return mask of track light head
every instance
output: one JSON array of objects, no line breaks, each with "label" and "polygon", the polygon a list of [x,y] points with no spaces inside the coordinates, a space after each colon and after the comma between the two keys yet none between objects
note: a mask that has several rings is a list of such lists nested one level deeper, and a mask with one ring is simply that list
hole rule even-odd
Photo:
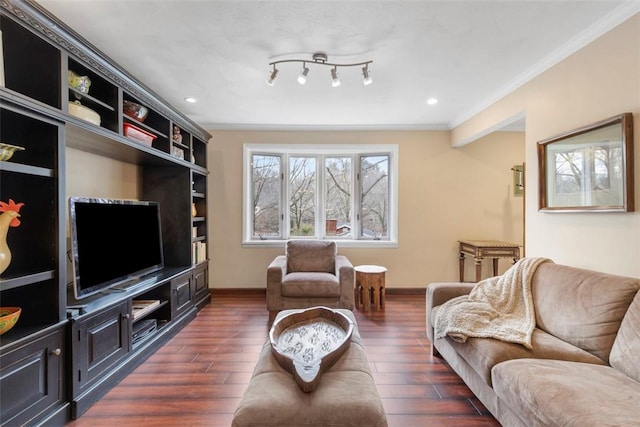
[{"label": "track light head", "polygon": [[268,80],[267,79],[267,83],[269,86],[273,86],[277,77],[278,73],[277,67],[276,69],[274,64],[274,66],[273,69]]},{"label": "track light head", "polygon": [[303,85],[305,84],[307,80],[307,76],[309,72],[309,68],[307,68],[303,63],[303,70],[297,79],[299,84]]},{"label": "track light head", "polygon": [[369,85],[373,83],[373,81],[369,73],[368,67],[368,63],[365,67],[362,68],[363,74],[363,83],[365,86]]},{"label": "track light head", "polygon": [[332,87],[336,87],[340,86],[341,83],[337,75],[337,67],[335,67],[331,69],[332,83]]}]

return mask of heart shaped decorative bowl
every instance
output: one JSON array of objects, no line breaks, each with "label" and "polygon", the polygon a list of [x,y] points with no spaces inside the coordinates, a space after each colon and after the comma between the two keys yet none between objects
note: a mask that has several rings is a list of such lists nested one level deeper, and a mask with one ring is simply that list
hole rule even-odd
[{"label": "heart shaped decorative bowl", "polygon": [[350,345],[354,324],[347,316],[340,312],[323,306],[319,306],[306,309],[294,311],[282,317],[274,322],[269,334],[272,349],[272,353],[279,364],[286,370],[292,374],[296,382],[303,392],[313,392],[319,383],[322,373],[329,369],[343,355]]},{"label": "heart shaped decorative bowl", "polygon": [[8,331],[16,324],[21,313],[21,307],[0,307],[0,335],[1,335]]}]

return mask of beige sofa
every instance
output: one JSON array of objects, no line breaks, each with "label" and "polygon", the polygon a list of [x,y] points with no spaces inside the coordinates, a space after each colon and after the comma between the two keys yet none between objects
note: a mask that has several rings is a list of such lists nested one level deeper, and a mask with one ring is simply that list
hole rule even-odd
[{"label": "beige sofa", "polygon": [[431,342],[434,355],[441,357],[450,365],[501,424],[508,427],[521,426],[640,426],[640,279],[602,273],[547,262],[536,268],[531,284],[537,325],[532,336],[532,350],[519,345],[488,338],[469,338],[463,343],[447,337],[434,340],[433,316],[443,302],[457,296],[467,294],[475,284],[469,283],[431,283],[426,290],[427,335]]}]

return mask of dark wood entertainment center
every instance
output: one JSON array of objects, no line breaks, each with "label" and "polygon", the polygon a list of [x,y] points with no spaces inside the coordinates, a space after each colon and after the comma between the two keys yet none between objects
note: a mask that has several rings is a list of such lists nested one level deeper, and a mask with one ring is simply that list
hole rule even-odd
[{"label": "dark wood entertainment center", "polygon": [[[29,0],[0,0],[0,26],[3,50],[4,86],[0,85],[0,137],[3,143],[25,147],[7,161],[0,161],[0,201],[24,202],[20,226],[9,230],[7,241],[12,253],[12,262],[0,277],[0,305],[23,308],[17,324],[0,337],[0,425],[62,425],[69,419],[79,417],[96,401],[198,314],[198,310],[209,303],[207,241],[207,143],[211,135],[144,85],[36,3]],[[67,207],[65,177],[65,151],[68,147],[138,166],[142,181],[140,199],[160,202],[165,268],[142,278],[140,282],[122,290],[112,290],[75,301],[67,272]],[[100,115],[99,126],[70,114],[68,105],[77,99]],[[143,124],[123,113],[124,101],[134,101],[150,109]],[[156,136],[151,146],[125,136],[124,127],[132,124]],[[89,93],[76,90],[67,83],[68,70],[91,79]],[[133,305],[136,300],[150,300],[154,302],[142,315],[134,314]],[[173,139],[174,125],[180,128],[181,138]]]}]

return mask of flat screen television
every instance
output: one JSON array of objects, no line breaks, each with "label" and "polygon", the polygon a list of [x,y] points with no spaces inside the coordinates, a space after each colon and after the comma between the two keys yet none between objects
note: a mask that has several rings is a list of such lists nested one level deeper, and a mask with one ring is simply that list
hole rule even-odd
[{"label": "flat screen television", "polygon": [[69,200],[71,245],[71,255],[74,275],[73,286],[75,298],[81,299],[119,285],[125,286],[130,282],[134,282],[143,276],[163,268],[164,264],[160,210],[159,203],[151,201],[122,200],[98,198],[72,197]]}]

